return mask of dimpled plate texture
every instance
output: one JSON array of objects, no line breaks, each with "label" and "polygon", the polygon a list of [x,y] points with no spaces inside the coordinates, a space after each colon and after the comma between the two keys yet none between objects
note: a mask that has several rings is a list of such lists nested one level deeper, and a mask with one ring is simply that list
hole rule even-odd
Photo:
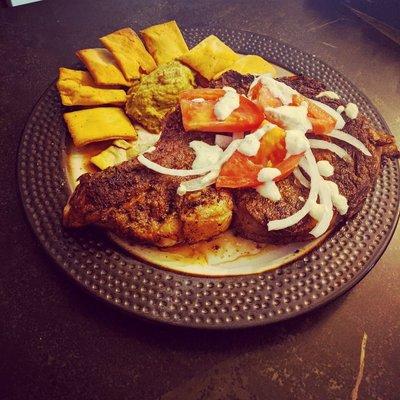
[{"label": "dimpled plate texture", "polygon": [[[19,184],[24,207],[35,234],[54,261],[76,281],[94,295],[126,311],[141,317],[176,325],[203,328],[226,328],[245,327],[270,323],[296,316],[330,301],[353,286],[371,269],[385,249],[394,231],[399,211],[399,167],[397,161],[384,160],[382,171],[376,185],[359,214],[336,230],[328,239],[302,259],[272,271],[257,275],[219,278],[196,277],[170,272],[138,261],[126,254],[95,229],[65,231],[61,224],[61,213],[69,195],[64,168],[65,149],[69,139],[62,117],[63,110],[54,83],[44,94],[35,107],[25,128],[20,146],[19,159]],[[388,130],[387,126],[371,103],[342,75],[313,56],[270,38],[257,34],[226,29],[192,28],[183,30],[188,43],[191,47],[210,34],[215,34],[239,53],[256,53],[289,70],[316,78],[326,83],[329,88],[338,92],[345,100],[355,102],[379,129]]]}]

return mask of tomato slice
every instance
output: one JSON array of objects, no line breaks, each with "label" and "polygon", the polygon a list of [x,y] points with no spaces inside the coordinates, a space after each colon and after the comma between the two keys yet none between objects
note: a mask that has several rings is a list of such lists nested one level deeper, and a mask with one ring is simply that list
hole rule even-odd
[{"label": "tomato slice", "polygon": [[281,101],[277,98],[273,96],[271,92],[259,81],[256,85],[251,88],[249,92],[249,97],[257,103],[264,110],[265,107],[278,107],[283,105]]},{"label": "tomato slice", "polygon": [[222,167],[220,174],[217,179],[216,184],[217,188],[225,187],[226,188],[245,188],[258,186],[260,183],[257,178],[259,172],[263,167],[263,165],[257,164],[250,160],[250,158],[237,151],[236,151],[226,163]]},{"label": "tomato slice", "polygon": [[284,179],[291,174],[294,169],[296,168],[304,154],[305,153],[299,153],[301,154],[292,155],[290,156],[286,159],[280,162],[279,164],[275,165],[275,168],[277,168],[281,171],[281,175],[274,179],[274,181],[279,181]]},{"label": "tomato slice", "polygon": [[[180,105],[182,113],[183,124],[186,131],[219,132],[244,132],[253,130],[259,127],[264,117],[262,112],[257,105],[250,100],[243,96],[240,96],[240,106],[235,110],[223,121],[219,121],[215,116],[214,111],[214,107],[216,103],[226,92],[222,89],[194,89],[185,91],[180,94]],[[205,99],[203,101],[192,101],[199,98]]]},{"label": "tomato slice", "polygon": [[223,166],[216,183],[217,188],[225,187],[226,188],[253,188],[261,185],[257,178],[261,169],[267,166],[278,168],[282,174],[273,180],[277,181],[282,180],[291,174],[293,170],[298,164],[304,153],[293,155],[285,159],[286,153],[285,140],[285,131],[279,127],[275,127],[264,135],[260,142],[260,148],[256,156],[252,157],[248,157],[237,151],[233,155]]},{"label": "tomato slice", "polygon": [[276,165],[284,159],[286,155],[285,136],[285,132],[282,128],[278,127],[274,127],[274,128],[266,132],[260,141],[260,148],[256,156],[251,158],[254,163],[259,164],[266,166],[268,162],[271,165]]},{"label": "tomato slice", "polygon": [[335,127],[336,123],[335,119],[324,110],[307,98],[299,94],[293,95],[293,105],[297,106],[301,105],[302,102],[306,102],[308,105],[308,117],[312,125],[312,132],[316,134],[327,134],[331,132]]}]

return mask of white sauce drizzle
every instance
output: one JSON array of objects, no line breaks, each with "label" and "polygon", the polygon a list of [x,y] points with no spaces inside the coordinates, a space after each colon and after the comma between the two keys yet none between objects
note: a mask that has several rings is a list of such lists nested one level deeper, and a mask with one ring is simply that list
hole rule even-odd
[{"label": "white sauce drizzle", "polygon": [[331,193],[332,198],[332,202],[335,207],[338,211],[340,215],[344,215],[347,213],[348,209],[348,203],[346,197],[342,195],[339,193],[339,189],[336,183],[332,181],[327,180],[326,182],[329,189]]},{"label": "white sauce drizzle", "polygon": [[340,98],[340,96],[336,93],[332,91],[324,91],[320,93],[315,97],[317,98],[326,97],[331,99],[335,99],[335,100]]},{"label": "white sauce drizzle", "polygon": [[281,200],[281,195],[278,187],[274,181],[270,181],[264,183],[256,188],[256,190],[261,196],[266,198],[274,202]]},{"label": "white sauce drizzle", "polygon": [[214,164],[217,164],[219,160],[223,153],[223,150],[219,146],[215,145],[213,146],[201,141],[193,141],[189,143],[189,147],[195,151],[196,157],[192,165],[192,169],[202,169]]},{"label": "white sauce drizzle", "polygon": [[230,87],[224,87],[225,95],[218,100],[214,106],[214,113],[216,117],[219,121],[222,121],[229,117],[235,109],[239,108],[240,104],[240,97],[236,90]]},{"label": "white sauce drizzle", "polygon": [[195,98],[191,100],[192,102],[199,103],[205,102],[205,99],[203,98]]},{"label": "white sauce drizzle", "polygon": [[302,102],[301,106],[290,106],[286,105],[274,108],[272,107],[265,107],[265,111],[271,114],[282,122],[284,128],[288,130],[299,130],[305,132],[311,130],[312,126],[307,116],[308,107],[306,102]]},{"label": "white sauce drizzle", "polygon": [[345,112],[348,118],[353,119],[357,118],[359,112],[358,107],[356,104],[352,103],[348,103],[345,108]]},{"label": "white sauce drizzle", "polygon": [[305,137],[305,132],[300,130],[294,129],[290,129],[286,131],[285,140],[286,149],[287,153],[286,158],[287,158],[291,155],[296,155],[302,153],[310,148],[309,140]]},{"label": "white sauce drizzle", "polygon": [[276,126],[276,125],[269,123],[265,123],[265,124],[252,133],[247,135],[242,139],[238,149],[239,152],[247,156],[255,156],[260,148],[260,141],[266,132],[270,130]]},{"label": "white sauce drizzle", "polygon": [[256,135],[253,133],[245,136],[245,137],[241,142],[238,148],[238,151],[243,154],[247,156],[255,156],[257,153],[260,147],[260,142]]},{"label": "white sauce drizzle", "polygon": [[281,175],[280,169],[267,167],[260,170],[257,177],[259,182],[263,183],[257,187],[256,190],[260,195],[274,202],[281,200],[281,195],[278,187],[274,181],[275,178]]},{"label": "white sauce drizzle", "polygon": [[298,92],[293,89],[289,86],[282,82],[280,82],[274,79],[268,74],[264,74],[257,78],[256,79],[256,84],[259,80],[262,85],[268,89],[272,95],[272,96],[277,98],[281,101],[283,105],[287,105],[291,104],[293,99],[293,95],[298,94]]},{"label": "white sauce drizzle", "polygon": [[317,162],[318,169],[321,176],[325,177],[329,177],[333,175],[334,173],[334,167],[326,160],[321,160]]}]

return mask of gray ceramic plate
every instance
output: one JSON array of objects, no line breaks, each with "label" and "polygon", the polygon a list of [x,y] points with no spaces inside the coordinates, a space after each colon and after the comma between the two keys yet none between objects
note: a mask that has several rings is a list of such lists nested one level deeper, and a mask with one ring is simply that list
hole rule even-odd
[{"label": "gray ceramic plate", "polygon": [[[324,242],[301,259],[272,271],[256,275],[215,278],[189,276],[171,272],[137,261],[122,251],[101,233],[93,229],[81,231],[65,231],[61,224],[61,211],[68,197],[68,187],[63,166],[68,135],[62,119],[63,110],[54,83],[44,94],[35,107],[24,130],[20,146],[18,170],[21,195],[28,218],[36,235],[49,254],[68,275],[94,295],[136,316],[176,325],[203,328],[227,328],[246,327],[270,323],[294,317],[328,302],[351,288],[373,267],[389,243],[399,216],[400,174],[398,162],[385,160],[377,183],[359,214],[328,237]],[[315,57],[271,38],[253,33],[224,29],[195,28],[183,30],[188,43],[191,47],[208,35],[214,33],[238,52],[258,54],[295,73],[308,75],[326,83],[328,87],[342,95],[345,100],[355,102],[377,128],[389,131],[387,126],[375,108],[359,90],[338,72]]]}]

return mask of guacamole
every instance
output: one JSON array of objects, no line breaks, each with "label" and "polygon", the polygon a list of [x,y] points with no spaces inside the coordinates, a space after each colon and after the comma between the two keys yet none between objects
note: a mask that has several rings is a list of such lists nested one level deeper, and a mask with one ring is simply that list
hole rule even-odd
[{"label": "guacamole", "polygon": [[160,133],[163,118],[177,103],[179,93],[184,90],[193,88],[195,85],[195,80],[194,75],[190,69],[177,61],[173,61],[159,67],[148,75],[143,75],[141,79],[129,91],[126,106],[126,114],[140,123],[151,132],[156,133]]}]

